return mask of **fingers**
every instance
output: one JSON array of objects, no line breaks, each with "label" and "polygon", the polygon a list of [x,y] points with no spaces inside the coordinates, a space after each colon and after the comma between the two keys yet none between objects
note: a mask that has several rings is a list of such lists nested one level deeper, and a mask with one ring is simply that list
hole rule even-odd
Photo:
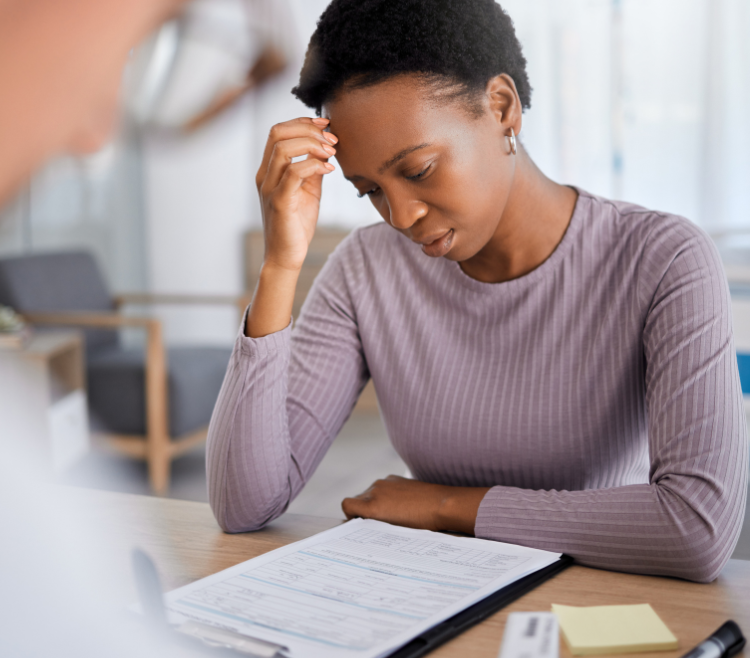
[{"label": "fingers", "polygon": [[331,145],[321,143],[320,141],[310,137],[301,137],[278,142],[274,147],[266,175],[261,187],[262,191],[266,194],[270,193],[279,183],[288,167],[292,164],[294,158],[307,155],[312,159],[314,158],[325,162],[337,152]]},{"label": "fingers", "polygon": [[339,141],[335,136],[324,130],[328,124],[328,119],[312,118],[304,117],[277,124],[271,130],[265,148],[263,158],[256,179],[259,188],[265,178],[276,144],[283,141],[303,137],[311,138],[323,144],[333,145]]},{"label": "fingers", "polygon": [[348,519],[360,517],[361,518],[366,518],[366,511],[370,502],[372,501],[372,495],[379,481],[376,481],[373,485],[357,496],[345,498],[342,502],[342,510]]},{"label": "fingers", "polygon": [[322,176],[334,170],[336,168],[331,164],[314,158],[301,161],[288,165],[281,178],[279,184],[273,192],[272,201],[275,210],[282,210],[285,205],[291,198],[294,193],[303,185],[305,181],[317,176]]},{"label": "fingers", "polygon": [[377,480],[363,492],[353,497],[345,498],[342,502],[342,509],[347,519],[356,518],[368,518],[372,511],[372,505],[374,498],[377,494],[377,490],[380,484],[384,480]]},{"label": "fingers", "polygon": [[342,502],[342,510],[348,520],[354,518],[364,518],[365,510],[365,506],[364,501],[358,498],[345,498]]}]

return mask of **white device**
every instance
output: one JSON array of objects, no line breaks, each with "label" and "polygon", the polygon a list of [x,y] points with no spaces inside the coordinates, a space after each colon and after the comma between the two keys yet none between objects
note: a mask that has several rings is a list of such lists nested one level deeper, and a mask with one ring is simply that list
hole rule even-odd
[{"label": "white device", "polygon": [[509,615],[507,621],[500,651],[499,658],[558,658],[559,652],[559,637],[558,622],[556,616],[550,612],[516,612]]}]

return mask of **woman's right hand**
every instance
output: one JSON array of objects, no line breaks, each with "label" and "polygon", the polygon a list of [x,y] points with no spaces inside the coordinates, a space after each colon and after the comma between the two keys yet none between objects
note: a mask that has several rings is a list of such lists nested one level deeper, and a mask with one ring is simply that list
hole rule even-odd
[{"label": "woman's right hand", "polygon": [[[323,176],[336,168],[327,159],[336,154],[333,146],[338,140],[333,134],[323,131],[329,123],[327,119],[300,118],[275,125],[271,130],[256,180],[261,202],[265,240],[264,268],[276,268],[296,272],[301,269],[316,227],[319,211]],[[301,156],[306,156],[305,160],[292,161]]]},{"label": "woman's right hand", "polygon": [[[282,330],[288,326],[292,311],[297,280],[316,227],[319,211],[323,176],[335,169],[327,160],[336,153],[333,145],[339,140],[330,133],[323,131],[328,124],[328,119],[300,118],[273,126],[270,134],[256,181],[261,201],[265,241],[265,255],[257,287],[247,318],[246,335],[253,338],[265,336]],[[304,160],[292,162],[294,158],[307,156]]]}]

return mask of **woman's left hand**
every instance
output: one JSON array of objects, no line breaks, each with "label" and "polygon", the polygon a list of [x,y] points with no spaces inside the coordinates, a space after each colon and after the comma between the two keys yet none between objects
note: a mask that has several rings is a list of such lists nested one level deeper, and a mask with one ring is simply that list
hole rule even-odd
[{"label": "woman's left hand", "polygon": [[392,475],[384,479],[378,480],[360,495],[342,500],[342,508],[348,519],[358,517],[378,520],[401,526],[421,529],[451,531],[473,534],[478,507],[489,488],[460,487],[432,484]]}]

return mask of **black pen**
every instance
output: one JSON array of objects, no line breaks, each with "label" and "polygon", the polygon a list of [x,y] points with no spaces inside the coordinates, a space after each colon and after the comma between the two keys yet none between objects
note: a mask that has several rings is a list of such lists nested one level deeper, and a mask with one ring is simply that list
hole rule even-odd
[{"label": "black pen", "polygon": [[692,650],[684,655],[682,658],[728,658],[742,650],[745,645],[746,641],[739,627],[735,622],[730,620],[723,625],[708,638]]}]

